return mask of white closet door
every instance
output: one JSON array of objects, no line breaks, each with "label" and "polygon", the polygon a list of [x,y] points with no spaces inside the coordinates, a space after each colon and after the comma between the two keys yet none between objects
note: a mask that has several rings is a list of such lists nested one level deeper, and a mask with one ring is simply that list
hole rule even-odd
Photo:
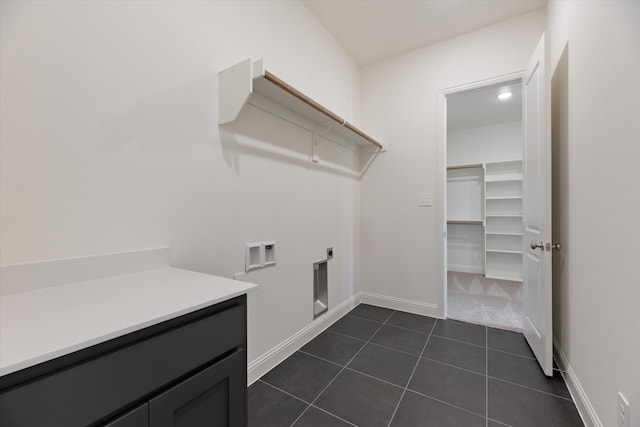
[{"label": "white closet door", "polygon": [[553,372],[552,360],[553,342],[552,316],[551,231],[551,151],[550,128],[550,92],[547,80],[544,41],[543,35],[535,51],[525,74],[523,82],[524,152],[523,184],[524,188],[523,209],[524,234],[523,243],[524,260],[523,265],[523,293],[524,311],[523,332],[541,367],[547,376],[551,376]]}]

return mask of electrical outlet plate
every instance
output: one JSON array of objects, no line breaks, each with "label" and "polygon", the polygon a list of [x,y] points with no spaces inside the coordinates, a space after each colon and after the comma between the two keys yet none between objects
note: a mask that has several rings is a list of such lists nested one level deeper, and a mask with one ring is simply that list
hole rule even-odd
[{"label": "electrical outlet plate", "polygon": [[626,398],[619,391],[617,402],[617,417],[618,427],[631,427],[630,414],[630,407],[628,402]]}]

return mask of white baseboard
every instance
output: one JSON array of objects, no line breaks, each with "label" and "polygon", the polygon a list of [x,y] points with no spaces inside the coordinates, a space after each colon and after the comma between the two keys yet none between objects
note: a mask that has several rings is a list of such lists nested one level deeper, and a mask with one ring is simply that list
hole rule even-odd
[{"label": "white baseboard", "polygon": [[427,316],[438,318],[442,317],[439,311],[439,306],[436,304],[426,303],[382,295],[364,292],[360,292],[361,302],[391,309]]},{"label": "white baseboard", "polygon": [[563,351],[558,342],[554,336],[554,353],[556,361],[561,371],[572,398],[575,403],[580,416],[586,427],[604,427],[588,397]]},{"label": "white baseboard", "polygon": [[250,385],[272,369],[292,354],[310,341],[350,311],[360,303],[360,294],[358,293],[332,309],[295,334],[252,361],[248,363],[248,385]]},{"label": "white baseboard", "polygon": [[453,264],[448,264],[447,267],[447,271],[467,273],[474,274],[484,274],[484,270],[482,266],[463,265]]}]

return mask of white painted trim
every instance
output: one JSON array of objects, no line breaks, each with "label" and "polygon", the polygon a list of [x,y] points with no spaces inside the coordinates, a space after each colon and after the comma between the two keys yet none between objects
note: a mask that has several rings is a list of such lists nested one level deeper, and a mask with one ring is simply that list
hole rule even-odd
[{"label": "white painted trim", "polygon": [[560,369],[571,396],[576,405],[577,409],[582,420],[586,427],[604,427],[579,380],[568,359],[564,353],[556,338],[554,336],[554,353],[556,361]]},{"label": "white painted trim", "polygon": [[438,318],[443,318],[440,314],[439,306],[435,304],[421,302],[382,295],[365,292],[360,293],[361,302],[368,304],[401,311]]},{"label": "white painted trim", "polygon": [[522,78],[524,71],[515,72],[491,78],[439,90],[437,96],[437,195],[436,199],[438,203],[436,213],[437,226],[436,233],[437,238],[436,243],[437,277],[440,284],[438,288],[438,317],[447,317],[447,278],[446,271],[447,267],[446,236],[447,227],[446,222],[446,164],[446,145],[447,137],[446,128],[447,110],[446,96],[474,89]]},{"label": "white painted trim", "polygon": [[447,268],[447,271],[461,272],[464,273],[479,274],[481,275],[485,273],[484,272],[483,268],[480,266],[473,266],[458,264],[449,264]]},{"label": "white painted trim", "polygon": [[247,381],[249,386],[272,369],[333,324],[345,315],[360,303],[360,292],[332,309],[293,335],[254,360],[248,363],[248,376]]}]

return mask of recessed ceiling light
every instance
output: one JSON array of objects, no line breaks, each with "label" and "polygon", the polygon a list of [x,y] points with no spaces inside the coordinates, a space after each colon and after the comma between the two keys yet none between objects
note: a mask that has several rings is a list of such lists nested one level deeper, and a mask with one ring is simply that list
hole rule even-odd
[{"label": "recessed ceiling light", "polygon": [[500,93],[497,97],[501,100],[505,100],[509,99],[512,95],[512,92],[508,91]]}]

